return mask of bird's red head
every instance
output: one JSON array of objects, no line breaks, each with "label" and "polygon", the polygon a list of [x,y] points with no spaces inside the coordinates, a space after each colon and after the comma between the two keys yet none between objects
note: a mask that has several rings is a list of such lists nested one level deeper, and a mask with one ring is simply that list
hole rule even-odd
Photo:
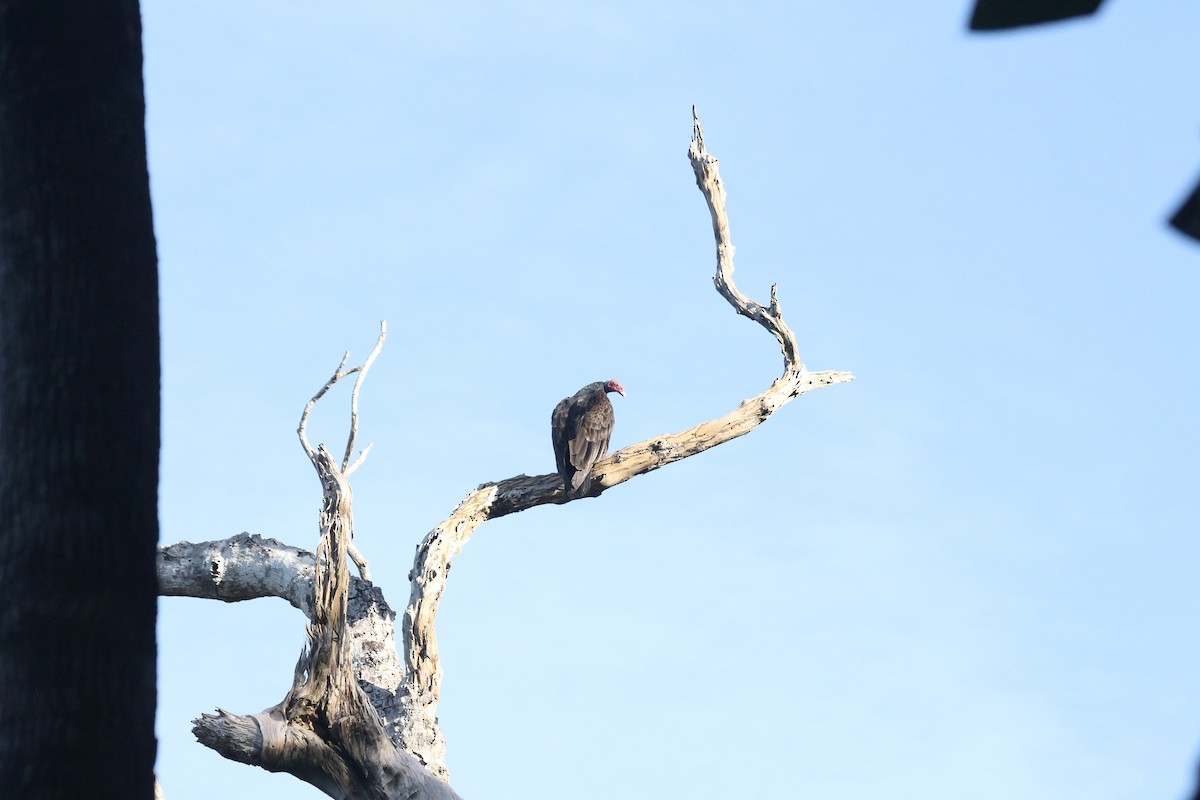
[{"label": "bird's red head", "polygon": [[616,392],[625,397],[625,392],[622,386],[614,379],[609,379],[604,385],[605,392]]}]

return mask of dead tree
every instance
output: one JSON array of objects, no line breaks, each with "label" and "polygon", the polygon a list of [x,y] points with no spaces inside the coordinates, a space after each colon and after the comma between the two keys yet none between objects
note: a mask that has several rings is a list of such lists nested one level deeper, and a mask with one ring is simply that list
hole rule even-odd
[{"label": "dead tree", "polygon": [[[480,485],[420,542],[410,576],[410,598],[400,620],[402,647],[396,654],[393,612],[367,577],[366,562],[353,551],[350,475],[366,455],[352,461],[357,434],[357,398],[364,378],[385,340],[385,327],[370,357],[361,366],[345,369],[346,359],[304,409],[298,431],[302,446],[317,472],[324,491],[317,554],[245,533],[223,541],[167,546],[160,551],[160,593],[235,601],[267,596],[282,597],[309,617],[308,643],[298,663],[290,690],[281,702],[261,713],[242,715],[221,711],[195,720],[194,733],[203,744],[234,760],[295,775],[337,798],[457,798],[449,786],[444,741],[436,718],[442,675],[434,625],[450,562],[482,522],[544,504],[567,502],[558,474],[518,476]],[[614,452],[595,464],[590,496],[597,496],[626,481],[750,432],[786,403],[813,389],[853,380],[848,372],[810,372],[800,360],[795,336],[784,321],[774,285],[768,306],[745,297],[733,283],[733,247],[730,237],[725,194],[716,159],[706,152],[701,126],[696,118],[689,157],[711,214],[717,252],[716,289],[738,313],[755,321],[774,336],[783,354],[784,372],[764,391],[727,414],[676,434],[665,434]],[[349,437],[340,462],[322,446],[313,449],[306,436],[306,420],[315,403],[338,381],[355,374]],[[358,563],[361,579],[349,575],[348,560]]]}]

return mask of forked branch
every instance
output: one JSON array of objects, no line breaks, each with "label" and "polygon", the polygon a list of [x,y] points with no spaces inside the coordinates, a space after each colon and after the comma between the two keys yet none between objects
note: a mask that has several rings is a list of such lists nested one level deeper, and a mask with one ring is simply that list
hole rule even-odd
[{"label": "forked branch", "polygon": [[317,467],[317,455],[307,436],[307,425],[310,414],[319,400],[335,385],[341,380],[353,374],[358,374],[351,396],[351,417],[346,449],[341,468],[345,475],[349,475],[362,463],[370,449],[370,445],[360,453],[359,457],[352,466],[350,460],[358,434],[358,400],[361,386],[367,372],[376,359],[386,339],[386,321],[381,321],[379,338],[364,364],[345,369],[345,365],[349,357],[348,350],[343,356],[337,368],[329,379],[308,402],[302,412],[297,432],[302,447],[312,463]]},{"label": "forked branch", "polygon": [[[733,280],[734,247],[730,237],[725,188],[718,171],[718,162],[705,148],[703,130],[693,107],[694,129],[689,155],[699,188],[705,197],[712,219],[718,261],[713,284],[737,313],[755,321],[773,335],[782,350],[784,371],[766,390],[720,418],[701,423],[681,433],[664,435],[624,448],[604,458],[593,467],[590,496],[595,496],[636,476],[699,453],[750,432],[789,401],[813,389],[854,380],[850,373],[837,371],[810,372],[799,358],[794,334],[784,321],[774,285],[767,307],[741,294]],[[442,674],[434,628],[436,613],[446,582],[449,562],[461,549],[475,529],[484,521],[548,503],[567,503],[558,474],[520,476],[481,485],[467,496],[447,519],[434,528],[419,546],[410,579],[412,596],[401,623],[404,644],[405,680],[402,701],[406,711],[403,732],[406,747],[433,769],[442,768],[445,746],[435,718]]]},{"label": "forked branch", "polygon": [[[320,462],[318,453],[312,446],[307,436],[307,425],[309,417],[317,402],[339,381],[353,374],[358,375],[351,393],[351,416],[345,452],[339,472],[343,477],[348,477],[364,462],[372,446],[367,446],[352,464],[350,460],[358,435],[358,404],[360,389],[368,371],[378,356],[386,339],[386,321],[380,321],[380,332],[374,347],[364,363],[348,369],[344,368],[349,356],[348,350],[343,356],[336,370],[323,386],[309,401],[302,412],[297,431],[301,446],[320,476],[324,467]],[[348,555],[355,563],[363,579],[370,581],[369,565],[353,543],[352,538],[347,547]]]},{"label": "forked branch", "polygon": [[[223,711],[197,719],[193,730],[200,741],[229,757],[276,771],[288,771],[336,798],[371,800],[457,798],[451,787],[422,767],[417,758],[393,743],[371,699],[359,684],[352,655],[353,640],[348,618],[351,584],[348,565],[353,527],[350,489],[347,473],[357,425],[357,393],[363,377],[377,354],[387,331],[383,329],[370,359],[363,366],[345,370],[345,357],[333,376],[306,407],[297,433],[314,466],[322,487],[319,546],[316,555],[307,644],[296,665],[292,687],[282,702],[260,714],[234,715]],[[340,465],[322,444],[313,449],[305,433],[307,418],[317,400],[340,379],[355,372],[359,375],[352,400],[352,424],[346,455]]]},{"label": "forked branch", "polygon": [[[363,662],[350,663],[348,641],[376,636],[371,652],[388,646],[389,625],[375,626],[372,633],[357,633],[358,619],[390,616],[384,604],[356,614],[354,627],[347,627],[347,595],[369,584],[350,582],[345,557],[355,558],[365,579],[365,566],[353,551],[350,490],[345,478],[363,461],[369,446],[351,463],[357,437],[359,389],[387,334],[383,327],[371,356],[361,365],[347,369],[345,356],[332,376],[304,408],[297,431],[302,447],[320,476],[323,490],[322,539],[318,556],[248,535],[199,545],[180,544],[160,551],[162,592],[234,600],[267,595],[284,596],[312,619],[308,648],[297,666],[293,688],[282,703],[257,715],[242,716],[219,712],[196,721],[196,737],[228,757],[277,771],[289,771],[335,797],[456,798],[445,780],[445,745],[436,717],[442,674],[434,626],[450,563],[481,522],[541,505],[567,503],[558,474],[517,476],[479,486],[421,542],[410,577],[411,597],[402,619],[404,675],[391,708],[383,711],[391,694],[383,678],[369,700],[355,679],[364,680]],[[688,156],[711,214],[717,253],[715,288],[737,312],[764,327],[779,343],[784,361],[782,374],[765,390],[718,419],[702,422],[683,432],[658,436],[613,453],[593,466],[590,496],[595,496],[634,477],[707,450],[753,430],[787,402],[816,388],[854,380],[847,371],[810,372],[799,358],[795,335],[784,321],[774,285],[767,306],[749,299],[736,288],[725,191],[715,158],[706,151],[702,129],[694,113],[694,134]],[[351,397],[351,423],[345,453],[338,461],[323,447],[313,448],[307,437],[307,421],[316,404],[337,382],[353,374],[358,375]],[[276,568],[260,569],[266,560]]]}]

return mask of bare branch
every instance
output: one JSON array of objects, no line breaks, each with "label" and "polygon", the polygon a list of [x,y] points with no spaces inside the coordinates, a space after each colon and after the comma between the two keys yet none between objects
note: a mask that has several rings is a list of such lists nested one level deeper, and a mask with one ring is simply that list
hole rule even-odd
[{"label": "bare branch", "polygon": [[[315,553],[267,538],[243,533],[225,540],[196,543],[183,542],[160,548],[158,554],[159,592],[161,596],[191,597],[232,602],[268,597],[282,598],[311,619],[313,611],[313,584],[315,576]],[[352,577],[347,611],[348,625],[346,634],[355,673],[371,700],[393,742],[401,744],[401,705],[396,693],[400,688],[403,672],[396,645],[395,624],[396,615],[379,589],[367,580]]]},{"label": "bare branch", "polygon": [[312,610],[312,584],[315,566],[314,553],[273,540],[243,533],[226,540],[200,543],[181,542],[158,549],[159,594],[163,596],[185,596],[234,602],[263,597],[280,597],[309,616]]},{"label": "bare branch", "polygon": [[276,708],[252,715],[240,715],[217,709],[217,714],[203,714],[193,721],[193,733],[199,742],[228,759],[276,772],[288,772],[313,785],[331,797],[348,798],[360,794],[362,789],[356,782],[345,760],[313,731],[300,726],[289,725]]},{"label": "bare branch", "polygon": [[[276,771],[287,771],[338,798],[456,798],[452,789],[397,744],[401,711],[387,724],[378,711],[397,696],[385,686],[371,686],[371,693],[358,683],[364,674],[362,654],[371,649],[355,631],[350,612],[354,585],[347,564],[355,559],[365,580],[368,576],[365,562],[352,545],[353,521],[347,473],[358,427],[358,396],[364,378],[386,339],[386,325],[381,323],[381,334],[365,364],[345,370],[346,356],[330,379],[305,407],[298,429],[299,439],[315,468],[322,486],[321,535],[314,565],[310,570],[306,553],[290,553],[293,570],[289,580],[275,573],[270,589],[286,596],[309,615],[308,642],[295,667],[293,685],[282,702],[262,714],[203,716],[194,723],[198,739],[229,757]],[[242,568],[242,561],[231,558],[232,540],[217,548],[209,545],[196,554],[192,545],[169,547],[162,555],[168,577],[199,586],[203,594],[229,599],[228,565],[232,561]],[[339,380],[355,372],[359,374],[351,397],[351,423],[344,460],[338,465],[323,444],[313,449],[306,435],[307,418],[318,400]],[[280,559],[259,547],[258,554],[268,570],[236,568],[237,575],[249,580],[235,582],[234,598],[254,596],[265,587],[254,585],[253,575],[260,578],[269,570],[284,571]],[[374,627],[376,651],[385,645],[396,653],[389,624]],[[295,588],[303,577],[311,587],[311,594]],[[261,545],[247,535],[238,544]],[[398,668],[392,671],[395,687],[400,677]]]},{"label": "bare branch", "polygon": [[352,541],[348,545],[348,554],[350,558],[355,564],[362,579],[368,582],[372,580],[368,564],[365,558],[357,548]]},{"label": "bare branch", "polygon": [[342,464],[342,472],[347,476],[353,472],[365,458],[370,446],[362,452],[352,468],[348,468],[358,432],[358,402],[361,386],[369,369],[379,354],[386,339],[386,321],[381,321],[379,337],[370,355],[361,367],[353,388],[351,398],[351,424],[346,448]]},{"label": "bare branch", "polygon": [[[784,359],[784,373],[766,390],[720,418],[704,422],[678,434],[663,435],[622,449],[594,465],[589,496],[595,496],[636,476],[702,452],[753,430],[787,402],[813,389],[854,380],[850,372],[809,372],[799,357],[795,336],[783,320],[776,289],[772,285],[770,306],[762,306],[743,295],[733,282],[733,245],[730,238],[725,189],[718,172],[718,161],[705,150],[702,129],[693,107],[695,133],[688,153],[699,185],[710,210],[717,253],[717,268],[713,284],[738,313],[759,323],[778,340]],[[484,521],[544,504],[567,502],[558,474],[520,476],[481,485],[467,496],[447,519],[434,528],[419,545],[410,578],[413,590],[402,623],[405,670],[403,703],[406,711],[404,745],[428,764],[440,763],[445,745],[435,719],[442,673],[434,629],[435,616],[445,586],[451,559],[459,552],[472,533]]]},{"label": "bare branch", "polygon": [[373,446],[373,442],[361,451],[357,459],[344,470],[344,473],[347,477],[355,472],[365,461]]},{"label": "bare branch", "polygon": [[353,584],[348,567],[352,527],[351,492],[345,476],[323,444],[316,449],[314,463],[322,484],[321,536],[313,578],[313,595],[307,645],[296,665],[292,687],[282,702],[262,714],[243,716],[227,714],[205,715],[194,722],[197,739],[228,757],[275,771],[286,771],[338,798],[457,798],[452,789],[423,767],[417,758],[394,744],[372,701],[359,685],[348,613]]},{"label": "bare branch", "polygon": [[[424,768],[413,755],[395,746],[355,676],[347,633],[347,613],[351,582],[348,566],[352,524],[350,488],[343,473],[324,446],[318,448],[315,464],[324,491],[320,520],[321,534],[314,585],[315,606],[308,632],[308,645],[297,664],[293,686],[277,709],[281,713],[287,730],[317,731],[335,759],[323,771],[329,779],[336,780],[347,797],[458,797],[448,786]],[[289,759],[292,749],[286,740],[280,752]],[[347,776],[355,785],[343,788],[342,778]],[[301,766],[311,770],[313,761],[305,758]]]},{"label": "bare branch", "polygon": [[475,528],[485,520],[494,495],[494,487],[480,487],[463,500],[453,514],[429,533],[418,547],[414,566],[409,575],[411,586],[410,600],[401,623],[403,647],[404,681],[400,694],[403,716],[401,735],[405,749],[414,753],[437,775],[445,772],[445,741],[437,721],[437,707],[443,674],[434,630],[436,614],[446,583],[451,559],[459,552]]},{"label": "bare branch", "polygon": [[321,538],[317,554],[317,568],[314,583],[315,605],[309,628],[309,643],[306,667],[307,680],[297,680],[284,705],[289,706],[303,702],[315,703],[323,698],[333,675],[343,670],[349,662],[345,647],[346,607],[348,600],[349,577],[347,549],[352,529],[350,486],[322,444],[317,451],[316,467],[323,487],[323,502],[320,517]]},{"label": "bare branch", "polygon": [[309,458],[316,467],[316,453],[307,437],[307,425],[308,419],[317,402],[339,381],[353,374],[358,374],[351,396],[351,421],[346,450],[342,465],[342,471],[348,475],[361,464],[370,448],[363,451],[352,469],[347,469],[357,436],[358,428],[358,400],[361,386],[367,372],[378,356],[386,339],[386,321],[381,321],[379,336],[373,349],[365,362],[345,370],[345,365],[349,357],[349,351],[345,352],[337,368],[332,375],[316,394],[312,397],[303,410],[297,430],[302,447]]},{"label": "bare branch", "polygon": [[[204,714],[193,721],[193,733],[198,741],[226,758],[275,772],[289,773],[313,785],[331,797],[350,800],[460,800],[451,787],[420,768],[415,757],[400,750],[393,750],[379,768],[363,771],[355,762],[361,758],[362,753],[333,746],[313,729],[288,723],[276,708],[255,714],[237,715],[218,709],[217,714]],[[330,730],[342,736],[353,722],[351,715],[334,719]]]},{"label": "bare branch", "polygon": [[303,410],[297,431],[302,447],[309,458],[315,465],[316,453],[307,439],[306,430],[308,418],[312,410],[325,393],[344,377],[358,370],[357,366],[346,372],[342,372],[350,352],[346,351],[334,373],[324,385],[310,400]]},{"label": "bare branch", "polygon": [[[360,390],[367,373],[381,351],[387,335],[386,321],[380,321],[380,333],[374,346],[366,361],[361,365],[345,369],[349,354],[347,350],[335,372],[319,391],[313,396],[303,410],[297,431],[301,446],[320,475],[322,467],[319,461],[318,451],[314,450],[307,436],[307,421],[315,405],[338,381],[353,374],[358,373],[351,395],[351,417],[345,453],[339,473],[344,479],[360,467],[371,449],[369,444],[351,465],[350,461],[358,434],[358,407]],[[352,542],[348,547],[348,553],[363,579],[370,580],[369,564]]]},{"label": "bare branch", "polygon": [[[705,149],[703,130],[693,105],[694,132],[688,155],[699,187],[705,198],[712,220],[717,256],[717,271],[714,277],[714,283],[719,293],[733,306],[737,313],[756,321],[770,332],[780,344],[783,353],[785,371],[780,381],[796,381],[806,368],[798,356],[798,347],[793,333],[783,320],[777,298],[776,285],[771,285],[771,306],[765,307],[742,294],[733,281],[735,247],[731,240],[726,205],[726,191],[718,170],[719,161]],[[852,380],[848,373],[839,373],[846,376],[843,380]]]}]

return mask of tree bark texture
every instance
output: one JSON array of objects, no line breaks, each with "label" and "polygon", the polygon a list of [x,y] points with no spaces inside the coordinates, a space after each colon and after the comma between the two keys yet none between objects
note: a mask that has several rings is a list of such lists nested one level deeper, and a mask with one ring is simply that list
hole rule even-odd
[{"label": "tree bark texture", "polygon": [[[199,543],[181,542],[159,549],[159,591],[162,596],[185,596],[236,602],[264,597],[281,597],[311,620],[314,616],[316,554],[272,539],[244,533],[223,540]],[[405,713],[397,694],[404,674],[395,643],[395,612],[389,607],[380,588],[363,579],[351,575],[348,594],[346,636],[352,667],[361,689],[367,694],[392,742],[401,745]]]},{"label": "tree bark texture", "polygon": [[159,366],[156,258],[146,158],[140,15],[137,0],[0,0],[0,785],[3,796],[27,798],[152,798],[154,757],[157,486],[159,439]]},{"label": "tree bark texture", "polygon": [[[568,503],[559,474],[514,477],[477,486],[419,545],[410,576],[410,603],[400,617],[403,665],[395,655],[395,615],[368,579],[364,561],[353,554],[350,476],[370,448],[351,462],[357,435],[357,398],[363,377],[383,344],[387,327],[364,365],[346,368],[347,354],[329,379],[305,407],[298,430],[301,445],[320,476],[324,497],[318,555],[245,533],[220,542],[181,543],[160,549],[160,591],[165,595],[204,597],[231,602],[272,595],[283,598],[310,617],[309,644],[295,671],[292,689],[283,702],[259,714],[239,715],[220,710],[195,720],[194,732],[200,742],[231,759],[295,775],[336,798],[455,798],[445,760],[446,745],[437,718],[442,672],[434,628],[451,561],[482,522],[539,505]],[[712,219],[717,255],[716,290],[736,311],[764,328],[780,345],[784,372],[761,393],[725,415],[676,434],[664,434],[619,450],[595,464],[590,498],[629,480],[751,432],[786,403],[811,390],[854,380],[848,371],[810,372],[799,357],[795,336],[784,320],[774,286],[767,306],[740,293],[733,280],[733,254],[724,188],[716,159],[706,151],[698,118],[688,156]],[[305,434],[309,412],[335,383],[357,373],[352,397],[350,434],[344,455],[338,463],[323,446],[314,448]],[[357,561],[363,580],[348,577],[347,558]]]},{"label": "tree bark texture", "polygon": [[[221,542],[176,545],[160,550],[160,590],[165,594],[195,592],[230,601],[278,593],[309,616],[307,643],[295,669],[291,688],[284,700],[260,714],[240,715],[222,711],[193,720],[196,739],[228,758],[279,772],[289,772],[339,800],[457,800],[458,795],[400,743],[402,710],[395,701],[402,674],[394,643],[394,614],[367,580],[366,562],[353,549],[352,491],[347,478],[364,460],[369,446],[352,462],[358,427],[358,397],[362,382],[387,337],[384,324],[375,347],[365,364],[345,369],[348,352],[332,376],[305,407],[296,433],[317,474],[323,490],[319,543],[316,555],[246,534]],[[317,402],[339,381],[356,374],[347,447],[339,464],[322,444],[314,448],[306,435],[308,417]],[[363,578],[351,578],[348,564],[354,559]]]}]

